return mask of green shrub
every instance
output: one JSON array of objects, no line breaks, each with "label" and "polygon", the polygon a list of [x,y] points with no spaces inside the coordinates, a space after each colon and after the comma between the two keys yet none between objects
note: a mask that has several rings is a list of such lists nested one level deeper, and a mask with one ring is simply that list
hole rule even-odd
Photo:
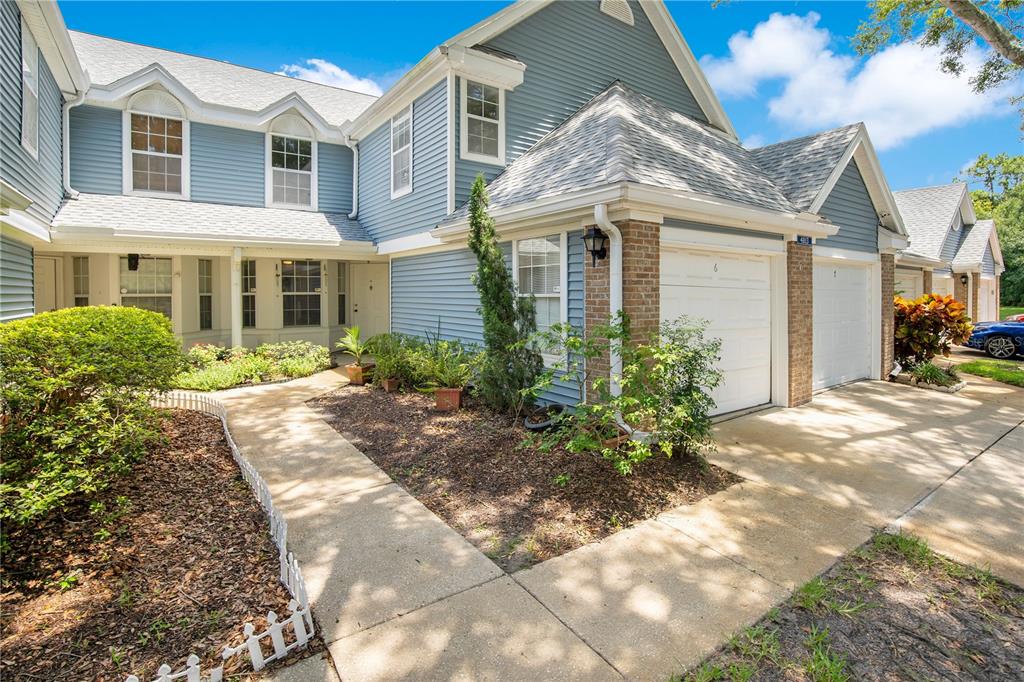
[{"label": "green shrub", "polygon": [[422,343],[417,339],[396,333],[384,333],[371,338],[368,344],[375,361],[373,380],[375,384],[386,379],[398,380],[403,386],[410,387],[415,385],[413,369],[413,355]]},{"label": "green shrub", "polygon": [[308,362],[319,370],[330,366],[330,353],[326,347],[303,340],[297,340],[260,345],[256,348],[255,353],[277,363],[286,360],[303,360]]},{"label": "green shrub", "polygon": [[185,363],[177,340],[172,333],[169,320],[157,313],[129,307],[83,307],[54,311],[0,325],[0,347],[4,357],[0,372],[4,433],[0,443],[0,521],[26,523],[61,508],[79,496],[101,490],[147,450],[158,434],[158,419],[148,405],[152,394],[172,388],[172,380]]},{"label": "green shrub", "polygon": [[930,361],[939,354],[949,356],[953,344],[961,344],[969,339],[973,329],[964,305],[952,297],[934,294],[926,294],[917,299],[909,300],[897,296],[894,300],[894,353],[896,361],[905,367],[911,368]]},{"label": "green shrub", "polygon": [[941,368],[931,363],[923,363],[914,367],[911,371],[911,376],[919,382],[947,387],[958,383],[959,379],[956,369],[952,366],[945,368]]},{"label": "green shrub", "polygon": [[190,390],[211,391],[286,378],[296,378],[310,375],[331,366],[328,348],[305,341],[289,341],[262,345],[253,350],[242,347],[228,348],[206,344],[195,345],[187,353],[191,369],[177,376],[174,381],[175,387]]},{"label": "green shrub", "polygon": [[225,358],[227,349],[211,344],[196,344],[189,349],[186,354],[187,361],[190,367],[198,368],[202,368]]}]

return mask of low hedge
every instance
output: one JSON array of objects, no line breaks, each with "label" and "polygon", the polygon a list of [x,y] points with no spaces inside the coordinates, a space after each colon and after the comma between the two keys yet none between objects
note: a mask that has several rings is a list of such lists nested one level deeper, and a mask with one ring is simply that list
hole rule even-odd
[{"label": "low hedge", "polygon": [[290,341],[262,345],[253,350],[240,347],[230,348],[207,344],[194,345],[187,353],[188,369],[174,378],[174,384],[176,388],[204,391],[220,390],[242,385],[261,383],[275,380],[308,376],[331,366],[328,348],[304,341]]},{"label": "low hedge", "polygon": [[50,312],[0,325],[1,381],[3,437],[0,441],[0,522],[27,523],[67,505],[77,498],[103,489],[136,460],[159,435],[158,416],[148,405],[153,393],[169,390],[184,360],[168,319],[157,313],[129,307],[79,307]]}]

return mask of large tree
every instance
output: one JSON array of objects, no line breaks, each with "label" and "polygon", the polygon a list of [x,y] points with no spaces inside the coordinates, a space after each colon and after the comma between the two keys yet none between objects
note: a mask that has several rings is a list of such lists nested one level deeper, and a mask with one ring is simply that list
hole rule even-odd
[{"label": "large tree", "polygon": [[1006,305],[1024,305],[1024,155],[1011,156],[1004,153],[991,156],[982,153],[972,165],[964,170],[962,179],[979,184],[982,188],[972,191],[972,198],[976,213],[979,218],[994,218],[1006,269],[1001,282],[1001,304]]},{"label": "large tree", "polygon": [[[924,46],[939,46],[942,53],[940,64],[942,71],[959,76],[966,70],[965,56],[969,47],[981,39],[993,49],[969,80],[975,91],[981,93],[1008,81],[1024,70],[1024,0],[874,0],[868,4],[872,12],[869,19],[860,25],[854,39],[854,45],[860,54],[873,54],[889,43],[917,40]],[[1024,101],[1024,97],[1018,94],[1010,97],[1015,104]]]}]

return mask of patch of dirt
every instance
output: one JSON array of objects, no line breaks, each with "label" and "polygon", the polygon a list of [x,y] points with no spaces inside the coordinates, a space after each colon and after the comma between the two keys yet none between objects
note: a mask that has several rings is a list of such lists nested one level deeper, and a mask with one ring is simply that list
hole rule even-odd
[{"label": "patch of dirt", "polygon": [[[180,669],[190,652],[201,656],[204,666],[218,664],[222,645],[240,643],[243,623],[251,620],[259,632],[266,627],[265,615],[269,609],[286,616],[289,595],[277,579],[278,559],[265,515],[235,465],[218,419],[191,411],[168,411],[162,428],[166,441],[99,497],[102,509],[82,503],[59,516],[6,535],[2,574],[0,654],[6,680],[124,680],[129,673],[150,680],[163,662]],[[247,660],[240,656],[234,658],[225,672]]]},{"label": "patch of dirt", "polygon": [[348,386],[309,402],[323,418],[402,486],[508,572],[519,570],[602,538],[673,507],[694,502],[741,480],[723,469],[688,458],[651,458],[629,476],[621,476],[606,459],[567,452],[560,448],[546,453],[524,443],[527,433],[521,424],[478,407],[447,413],[435,411],[433,397],[411,393],[388,394],[370,387]]},{"label": "patch of dirt", "polygon": [[995,578],[985,571],[963,565],[931,552],[923,542],[910,536],[879,535],[799,590],[782,608],[774,609],[757,624],[736,635],[730,643],[682,678],[687,681],[736,680],[1024,680],[1024,590]]}]

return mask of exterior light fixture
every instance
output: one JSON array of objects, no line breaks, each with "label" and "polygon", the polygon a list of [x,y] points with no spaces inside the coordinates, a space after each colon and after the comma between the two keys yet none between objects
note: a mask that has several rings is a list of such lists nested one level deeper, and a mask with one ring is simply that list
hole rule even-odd
[{"label": "exterior light fixture", "polygon": [[595,226],[590,226],[583,237],[585,250],[592,255],[592,267],[596,267],[597,261],[605,259],[607,255],[608,236]]},{"label": "exterior light fixture", "polygon": [[127,260],[128,266],[128,270],[132,272],[138,271],[139,268],[140,256],[139,254],[128,254]]},{"label": "exterior light fixture", "polygon": [[968,284],[969,278],[967,274],[962,274],[960,277],[960,283],[966,286]]}]

